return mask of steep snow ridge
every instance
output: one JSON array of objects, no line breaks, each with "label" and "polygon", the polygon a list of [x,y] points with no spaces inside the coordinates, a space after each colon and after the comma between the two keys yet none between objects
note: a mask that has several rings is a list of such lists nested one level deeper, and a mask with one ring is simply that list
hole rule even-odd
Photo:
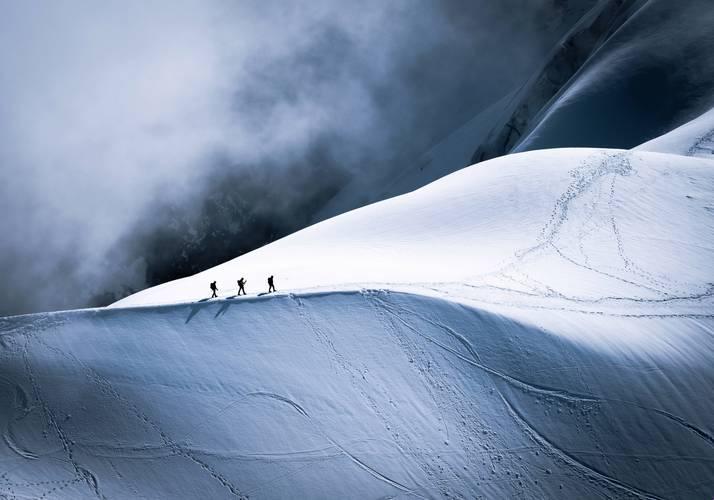
[{"label": "steep snow ridge", "polygon": [[[714,401],[710,395],[714,380],[714,168],[709,160],[641,151],[570,149],[516,154],[469,167],[414,192],[336,217],[203,273],[141,292],[109,308],[0,319],[0,495],[10,497],[119,498],[287,498],[481,497],[488,498],[706,498],[714,489]],[[275,274],[279,294],[233,298],[235,278],[247,276],[249,292],[257,291],[268,274]],[[223,298],[208,302],[208,283],[217,279]]]},{"label": "steep snow ridge", "polygon": [[634,150],[649,151],[684,155],[710,159],[714,159],[714,108],[695,119],[663,135],[634,148]]}]

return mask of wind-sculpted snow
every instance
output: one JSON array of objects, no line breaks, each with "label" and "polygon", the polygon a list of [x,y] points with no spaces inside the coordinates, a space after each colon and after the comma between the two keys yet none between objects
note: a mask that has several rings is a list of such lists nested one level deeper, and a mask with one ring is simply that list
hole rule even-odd
[{"label": "wind-sculpted snow", "polygon": [[[525,100],[536,104],[516,113],[506,125],[514,127],[514,133],[507,128],[496,129],[503,141],[481,146],[473,161],[477,161],[483,150],[487,156],[555,147],[586,146],[621,148],[631,148],[671,130],[692,116],[710,109],[714,100],[714,58],[711,48],[714,35],[714,10],[710,0],[690,0],[675,2],[668,0],[649,0],[623,1],[616,2],[621,8],[611,30],[598,32],[603,35],[574,73],[556,65],[552,68],[556,82],[563,77],[570,78],[558,87],[552,84],[545,90],[558,90],[546,104],[538,102],[538,87],[525,93]],[[578,55],[577,47],[562,49],[567,56]]]},{"label": "wind-sculpted snow", "polygon": [[[641,2],[634,0],[606,0],[596,3],[571,29],[552,50],[540,68],[520,89],[504,110],[499,120],[493,120],[494,126],[486,139],[474,143],[479,145],[471,157],[472,164],[510,153],[528,133],[537,126],[547,112],[552,100],[568,85],[590,58],[622,24],[628,21],[629,17]],[[592,145],[585,140],[579,145]]]},{"label": "wind-sculpted snow", "polygon": [[[656,153],[585,149],[540,151],[504,157],[467,168],[419,190],[331,219],[201,274],[144,291],[108,308],[0,319],[0,495],[11,498],[395,498],[707,498],[714,489],[714,398],[714,266],[714,169],[710,160]],[[234,280],[245,275],[249,294],[255,294],[270,273],[275,275],[278,294],[235,298]],[[208,301],[208,283],[217,279],[221,298]]]},{"label": "wind-sculpted snow", "polygon": [[[3,437],[0,491],[5,497],[60,498],[359,498],[460,496],[470,498],[704,498],[714,487],[714,430],[711,426],[714,342],[712,317],[611,317],[552,310],[546,315],[536,311],[530,323],[435,298],[377,290],[289,295],[133,309],[93,310],[3,319],[0,396]],[[656,351],[612,340],[612,352],[582,341],[595,334],[605,340],[636,335],[643,330]],[[569,329],[565,337],[553,328]]]}]

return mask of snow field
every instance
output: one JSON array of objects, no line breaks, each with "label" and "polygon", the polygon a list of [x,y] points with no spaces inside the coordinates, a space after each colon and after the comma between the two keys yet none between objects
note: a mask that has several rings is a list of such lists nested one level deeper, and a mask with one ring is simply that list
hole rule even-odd
[{"label": "snow field", "polygon": [[[402,497],[566,498],[695,498],[711,492],[714,439],[710,429],[712,401],[706,396],[714,383],[712,318],[603,317],[566,311],[531,314],[532,324],[435,298],[377,290],[293,295],[148,308],[85,311],[3,319],[2,383],[4,435],[0,492],[38,497],[50,490],[67,498],[122,498],[139,494],[150,497],[275,498]],[[605,350],[581,341],[594,333],[607,338],[644,330],[658,349],[641,351],[636,344]],[[571,333],[566,336],[536,325],[545,317]]]},{"label": "snow field", "polygon": [[[395,498],[706,498],[714,489],[714,398],[714,265],[714,162],[704,159],[640,151],[569,149],[520,153],[469,167],[416,191],[333,218],[202,273],[135,294],[106,309],[51,313],[0,319],[0,493],[6,497],[147,498]],[[235,280],[245,275],[249,294],[270,274],[275,274],[278,294],[232,298]],[[208,283],[216,279],[224,298],[208,301]]]},{"label": "snow field", "polygon": [[714,246],[711,241],[714,230],[714,170],[710,161],[656,153],[590,149],[542,150],[507,156],[461,170],[416,191],[338,216],[199,274],[142,291],[117,302],[116,306],[150,305],[198,300],[208,296],[208,283],[216,279],[225,296],[233,296],[235,279],[246,275],[250,294],[274,273],[278,290],[358,288],[364,284],[381,284],[390,288],[402,286],[438,289],[451,285],[472,285],[471,291],[460,293],[465,300],[483,296],[478,287],[512,290],[518,299],[522,294],[588,300],[615,298],[640,300],[669,299],[706,293],[714,281]]}]

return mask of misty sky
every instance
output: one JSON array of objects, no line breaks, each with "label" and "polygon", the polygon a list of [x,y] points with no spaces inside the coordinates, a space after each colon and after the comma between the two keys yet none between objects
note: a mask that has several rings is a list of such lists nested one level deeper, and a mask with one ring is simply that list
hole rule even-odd
[{"label": "misty sky", "polygon": [[[218,224],[233,236],[216,255],[202,247],[201,263],[237,254],[308,223],[319,206],[353,177],[400,166],[510,90],[521,84],[563,32],[595,0],[363,1],[358,2],[326,1],[54,1],[22,2],[0,1],[0,226],[0,314],[85,306],[104,293],[113,298],[152,283],[151,255],[178,261],[185,247],[159,244],[156,233],[168,227],[192,239],[196,248]],[[218,189],[225,204],[208,210],[207,203]]]}]

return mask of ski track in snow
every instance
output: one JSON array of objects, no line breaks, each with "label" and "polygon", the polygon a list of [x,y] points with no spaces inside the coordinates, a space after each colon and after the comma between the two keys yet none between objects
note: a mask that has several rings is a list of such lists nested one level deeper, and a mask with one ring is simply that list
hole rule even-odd
[{"label": "ski track in snow", "polygon": [[[477,352],[465,337],[446,326],[408,309],[390,307],[384,300],[378,299],[380,306],[414,333],[435,344],[471,365],[525,393],[557,398],[569,403],[611,403],[631,406],[658,414],[685,428],[714,447],[714,437],[708,432],[692,424],[681,417],[660,409],[648,407],[634,402],[573,393],[557,389],[541,387],[521,380],[483,365]],[[568,465],[573,467],[587,476],[639,498],[662,500],[659,496],[636,488],[593,468],[579,460],[547,439],[521,414],[514,408],[509,400],[498,388],[496,383],[496,390],[514,419],[536,443]],[[439,328],[462,344],[471,357],[465,356],[424,334],[405,320],[409,316],[416,317]]]},{"label": "ski track in snow", "polygon": [[497,276],[507,273],[518,272],[524,276],[526,282],[535,283],[536,287],[525,284],[535,291],[540,291],[542,296],[552,296],[572,300],[573,298],[557,291],[531,278],[523,271],[522,266],[529,257],[542,258],[551,250],[568,262],[586,270],[597,274],[657,293],[668,295],[667,292],[651,287],[656,282],[642,272],[636,273],[651,283],[645,284],[597,269],[588,264],[589,258],[584,249],[583,240],[587,232],[585,227],[595,216],[595,208],[592,204],[584,222],[578,230],[578,247],[583,255],[585,262],[579,262],[571,257],[566,256],[556,243],[562,235],[564,226],[568,221],[568,214],[573,203],[583,197],[595,188],[599,188],[610,177],[609,197],[606,210],[610,215],[610,224],[613,236],[616,241],[618,253],[624,264],[624,270],[632,272],[633,262],[626,256],[622,239],[614,215],[615,182],[618,176],[624,176],[633,174],[632,168],[627,158],[628,153],[608,153],[602,161],[587,162],[581,168],[571,171],[574,181],[555,203],[551,216],[540,232],[540,240],[533,246],[516,251],[514,260],[493,274]]},{"label": "ski track in snow", "polygon": [[36,398],[44,410],[50,424],[54,429],[61,442],[67,456],[75,469],[78,477],[83,478],[97,498],[105,499],[99,488],[99,484],[94,474],[89,470],[83,467],[74,457],[74,451],[76,443],[67,436],[49,405],[42,397],[39,385],[29,363],[27,348],[30,340],[34,338],[46,348],[67,359],[74,365],[81,367],[84,371],[87,379],[98,387],[101,392],[110,397],[124,407],[128,414],[132,415],[144,425],[148,425],[159,435],[164,446],[170,450],[172,455],[180,455],[189,460],[216,480],[234,496],[242,498],[240,491],[227,479],[204,461],[197,457],[195,453],[173,441],[161,427],[133,403],[122,396],[110,382],[73,355],[50,345],[38,337],[27,335],[23,351],[26,367]]},{"label": "ski track in snow", "polygon": [[[2,432],[3,440],[9,449],[21,457],[27,459],[37,459],[36,455],[30,451],[26,450],[16,442],[13,435],[12,426],[13,421],[18,420],[22,420],[31,410],[29,403],[29,398],[22,386],[4,377],[0,377],[0,384],[4,384],[11,391],[13,400],[10,414],[7,418]],[[16,413],[21,416],[15,417]]]},{"label": "ski track in snow", "polygon": [[[362,372],[348,360],[338,352],[334,344],[321,328],[316,326],[302,300],[291,294],[290,298],[298,305],[298,314],[314,333],[318,341],[325,346],[339,369],[348,375],[353,386],[367,403],[373,413],[382,421],[385,428],[390,429],[393,441],[397,446],[402,456],[415,456],[413,449],[405,449],[405,445],[399,441],[400,429],[380,408],[380,406],[371,394],[369,383]],[[355,463],[369,472],[376,477],[396,487],[403,492],[408,492],[418,496],[414,489],[409,488],[381,473],[359,460],[323,432],[326,438],[343,452]],[[304,412],[300,407],[296,406],[297,411]],[[420,464],[423,468],[425,464]]]},{"label": "ski track in snow", "polygon": [[526,432],[532,440],[538,444],[545,450],[569,466],[574,468],[587,477],[603,483],[602,486],[611,486],[616,488],[627,494],[640,498],[656,500],[664,500],[661,497],[626,484],[614,478],[595,469],[591,466],[579,460],[561,448],[554,444],[536,430],[509,402],[501,393],[500,396],[514,419]]},{"label": "ski track in snow", "polygon": [[82,480],[88,487],[95,498],[105,499],[100,489],[99,483],[94,473],[90,470],[81,465],[75,457],[74,443],[67,435],[60,423],[59,419],[43,396],[41,389],[31,365],[29,357],[28,346],[33,336],[32,334],[26,334],[22,349],[22,355],[27,375],[32,387],[35,399],[43,410],[48,426],[53,430],[60,441],[63,450],[67,460],[73,467],[76,476],[70,480]]},{"label": "ski track in snow", "polygon": [[698,138],[691,147],[687,151],[687,156],[691,156],[709,158],[714,158],[714,128],[707,133]]},{"label": "ski track in snow", "polygon": [[[470,302],[507,306],[625,317],[714,318],[714,283],[699,284],[683,283],[671,277],[657,276],[641,267],[626,253],[626,245],[615,217],[616,182],[619,177],[637,175],[628,161],[629,152],[608,153],[601,154],[604,158],[592,158],[570,173],[574,181],[555,203],[550,218],[540,230],[540,239],[533,245],[516,251],[512,260],[495,271],[469,279],[464,283],[422,284],[428,288],[441,293],[452,299],[460,297]],[[581,297],[565,293],[530,276],[525,268],[537,266],[538,261],[553,255],[585,271],[646,291],[655,297],[645,297],[636,295]],[[605,271],[590,264],[591,258],[586,251],[585,238],[599,227],[609,227],[622,266],[619,270]],[[634,313],[615,312],[600,308],[585,310],[574,307],[532,303],[532,298],[549,299],[558,299],[567,304],[585,304],[593,306],[617,301],[619,310],[624,303],[655,306],[657,310],[652,312]],[[579,227],[565,231],[564,227],[569,221],[569,212],[574,202],[580,201],[590,193],[595,198],[588,206],[588,211]],[[510,300],[494,301],[472,293],[460,293],[454,290],[453,285],[470,289],[498,290],[510,296]],[[703,312],[688,314],[661,312],[661,306],[676,304],[680,306],[706,301],[701,308]],[[573,237],[582,261],[566,254],[558,242]],[[600,211],[609,214],[607,221],[592,222],[599,216],[597,206],[602,197],[602,191],[607,191],[607,209]],[[489,284],[493,278],[506,279],[526,288],[530,292]],[[698,287],[703,290],[697,294],[686,291]]]},{"label": "ski track in snow", "polygon": [[[391,314],[395,321],[402,323],[406,328],[473,366],[478,368],[488,374],[496,377],[517,388],[526,392],[538,393],[543,395],[555,397],[568,401],[577,401],[596,402],[600,401],[597,397],[575,394],[565,391],[556,389],[541,387],[528,383],[484,365],[480,361],[477,353],[464,337],[445,326],[435,323],[430,320],[411,311],[403,309],[395,310],[382,301],[380,301],[380,305]],[[404,319],[405,313],[419,317],[423,320],[434,325],[441,329],[454,338],[465,347],[472,357],[466,356],[440,342],[433,338],[423,334]]]},{"label": "ski track in snow", "polygon": [[[341,445],[332,438],[326,434],[320,429],[321,434],[336,448],[340,450],[345,455],[358,466],[363,469],[376,478],[394,487],[403,492],[416,494],[413,490],[371,467],[348,451]],[[277,394],[266,392],[255,392],[248,395],[271,398],[289,405],[305,418],[312,422],[312,420],[308,413],[297,403],[286,397]]]}]

